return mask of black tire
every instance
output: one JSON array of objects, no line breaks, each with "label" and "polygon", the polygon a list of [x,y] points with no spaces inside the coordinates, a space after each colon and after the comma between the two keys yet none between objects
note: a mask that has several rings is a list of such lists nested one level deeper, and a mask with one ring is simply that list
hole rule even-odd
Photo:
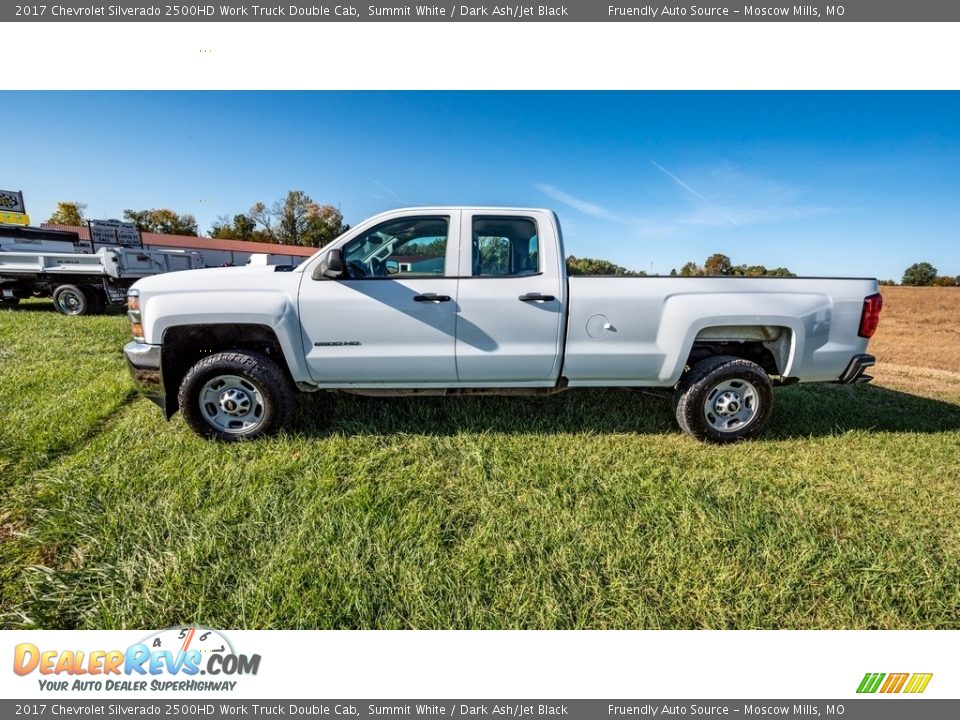
[{"label": "black tire", "polygon": [[90,315],[93,304],[89,291],[80,286],[69,284],[57,286],[52,295],[55,309],[62,314],[70,316]]},{"label": "black tire", "polygon": [[767,373],[755,362],[732,356],[716,356],[702,361],[683,376],[674,393],[674,408],[677,422],[683,431],[701,441],[722,444],[755,438],[762,432],[773,408],[773,386]]},{"label": "black tire", "polygon": [[264,355],[250,351],[227,351],[206,357],[194,365],[186,374],[179,388],[178,404],[186,422],[201,437],[229,442],[252,439],[276,432],[286,423],[295,405],[296,391],[288,377],[278,364]]},{"label": "black tire", "polygon": [[100,288],[86,286],[82,288],[87,295],[90,304],[90,308],[88,314],[93,315],[99,315],[104,313],[106,305],[106,295]]}]

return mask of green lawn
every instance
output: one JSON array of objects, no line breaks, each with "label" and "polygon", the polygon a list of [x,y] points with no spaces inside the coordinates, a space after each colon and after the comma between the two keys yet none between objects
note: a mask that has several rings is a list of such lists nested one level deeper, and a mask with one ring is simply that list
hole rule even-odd
[{"label": "green lawn", "polygon": [[728,447],[703,446],[672,429],[667,401],[628,391],[572,392],[544,399],[368,399],[345,396],[304,396],[292,429],[277,438],[232,446],[201,441],[177,418],[167,425],[156,406],[134,396],[119,352],[128,335],[125,317],[65,318],[53,313],[48,302],[0,312],[0,618],[5,627],[152,628],[184,623],[239,628],[960,628],[960,396],[950,389],[935,400],[873,386],[778,389],[777,406],[765,440]]}]

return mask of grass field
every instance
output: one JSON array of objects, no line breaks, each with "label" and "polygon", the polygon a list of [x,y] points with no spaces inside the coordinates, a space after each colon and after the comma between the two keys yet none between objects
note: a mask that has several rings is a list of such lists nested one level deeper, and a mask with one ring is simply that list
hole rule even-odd
[{"label": "grass field", "polygon": [[874,349],[880,360],[877,385],[781,388],[765,440],[729,447],[704,446],[672,430],[667,402],[627,391],[572,392],[544,399],[386,399],[304,397],[292,428],[280,437],[237,446],[197,440],[178,417],[168,426],[153,405],[134,396],[119,350],[129,336],[124,315],[65,319],[40,300],[0,314],[0,619],[6,627],[153,628],[182,623],[239,628],[960,628],[960,334],[956,325],[960,289],[890,289]]}]

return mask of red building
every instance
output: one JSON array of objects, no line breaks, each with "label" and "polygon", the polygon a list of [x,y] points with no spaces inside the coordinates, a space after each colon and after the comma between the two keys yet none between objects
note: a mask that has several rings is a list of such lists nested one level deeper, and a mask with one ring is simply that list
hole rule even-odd
[{"label": "red building", "polygon": [[[172,235],[145,232],[141,233],[144,248],[151,249],[191,250],[200,253],[207,268],[229,265],[244,265],[252,254],[266,254],[269,258],[269,264],[298,264],[315,253],[317,249],[307,247],[190,236]],[[81,241],[90,242],[89,228],[46,223],[40,226],[47,229],[67,231],[77,233]]]}]

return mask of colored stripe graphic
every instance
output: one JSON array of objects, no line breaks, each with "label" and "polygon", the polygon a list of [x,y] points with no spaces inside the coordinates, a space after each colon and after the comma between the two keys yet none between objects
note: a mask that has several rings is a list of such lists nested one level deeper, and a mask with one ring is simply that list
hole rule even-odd
[{"label": "colored stripe graphic", "polygon": [[916,694],[923,693],[932,678],[933,673],[892,673],[888,675],[881,673],[871,673],[867,672],[855,692],[862,694],[869,694],[879,692],[885,694],[908,693]]},{"label": "colored stripe graphic", "polygon": [[880,690],[881,693],[899,693],[903,686],[909,676],[909,673],[892,673],[888,675],[886,680]]},{"label": "colored stripe graphic", "polygon": [[875,693],[885,675],[883,673],[866,673],[856,692],[859,693]]},{"label": "colored stripe graphic", "polygon": [[923,693],[932,678],[932,673],[914,673],[904,691],[906,693]]}]

